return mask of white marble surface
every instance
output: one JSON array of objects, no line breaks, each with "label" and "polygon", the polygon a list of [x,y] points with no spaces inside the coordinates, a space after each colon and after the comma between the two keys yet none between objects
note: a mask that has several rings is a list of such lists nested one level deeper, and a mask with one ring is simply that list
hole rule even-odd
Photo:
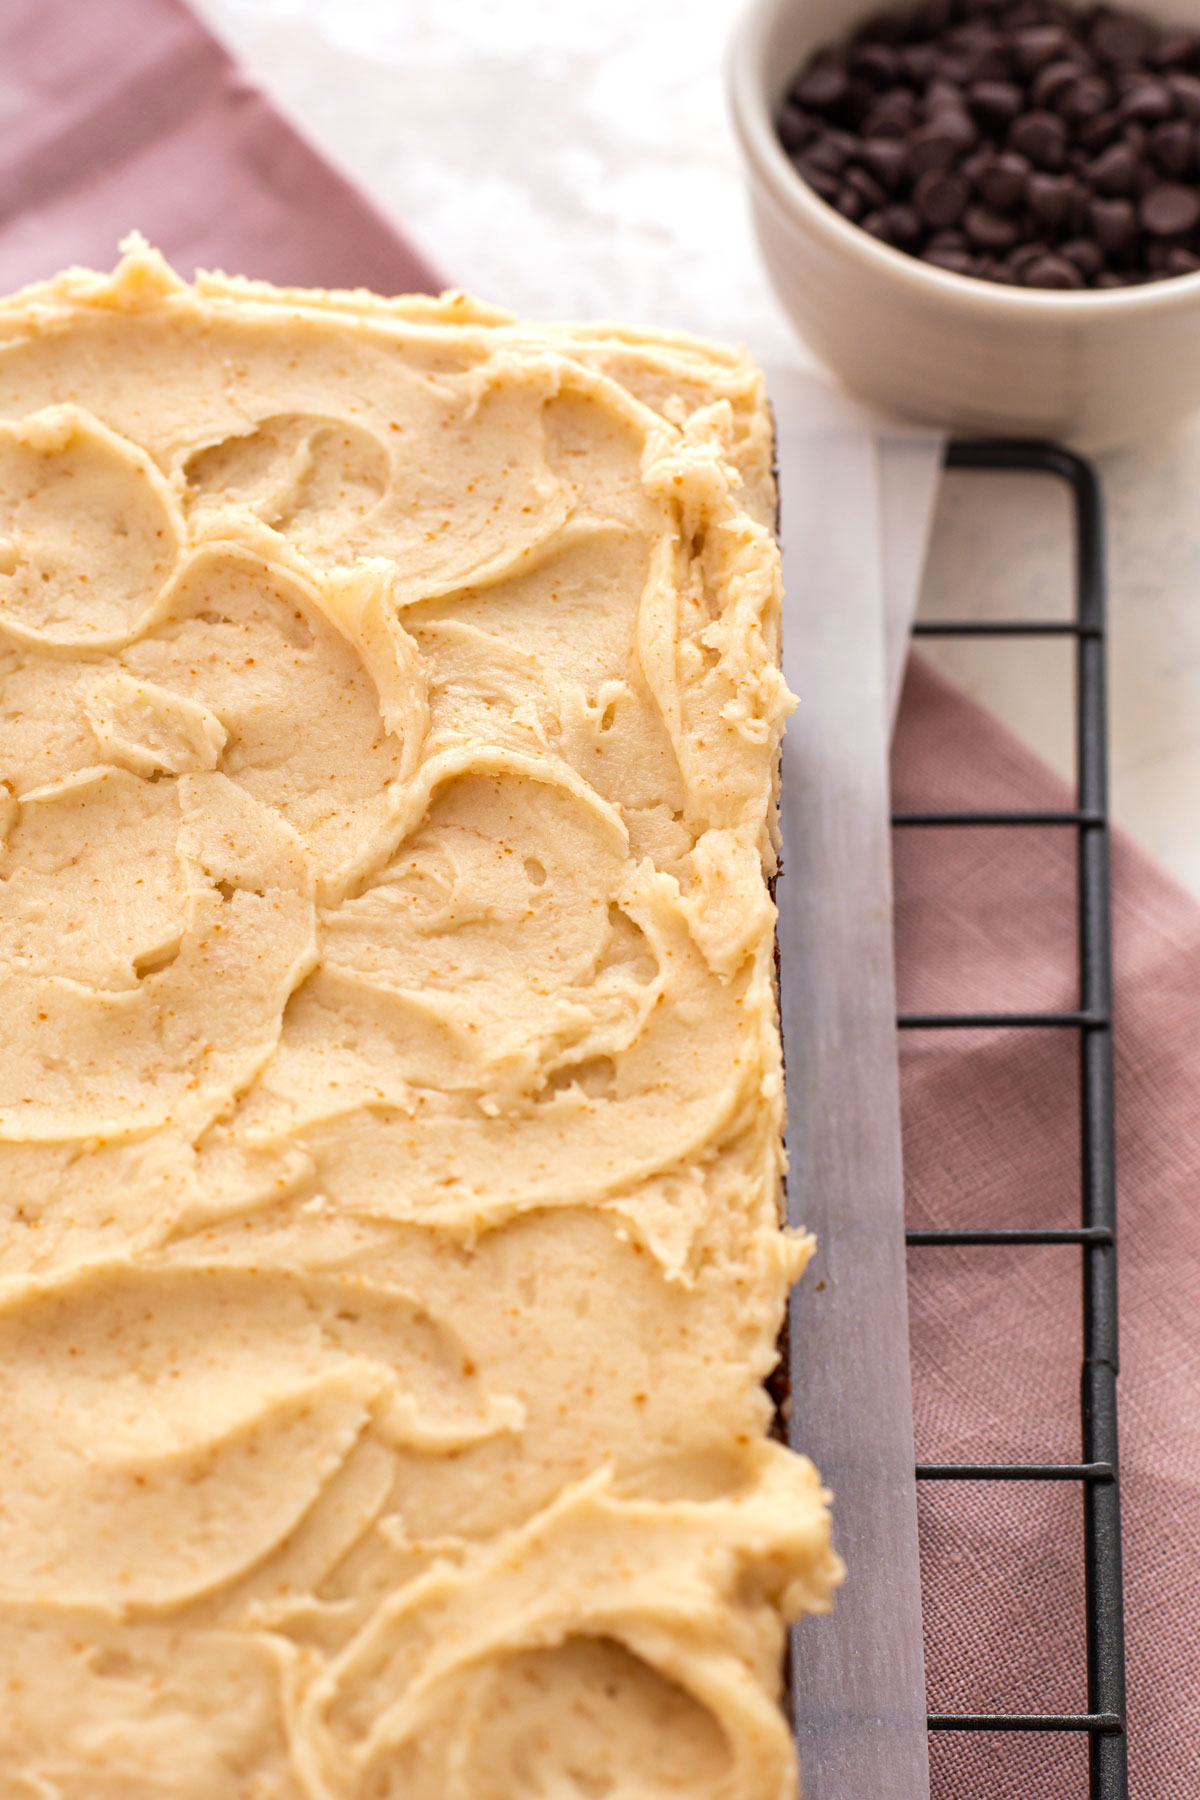
[{"label": "white marble surface", "polygon": [[[452,280],[536,317],[616,315],[745,340],[765,360],[795,354],[795,344],[768,290],[751,238],[724,101],[722,59],[738,0],[363,0],[194,0],[201,12],[330,158],[359,180]],[[1103,459],[1111,522],[1113,788],[1116,817],[1200,896],[1200,502],[1200,422],[1174,437]],[[1027,608],[1065,604],[1060,521],[1040,486],[959,478],[947,484],[938,518],[924,609],[983,614],[1015,594]],[[938,652],[939,661],[1060,766],[1070,755],[1062,648],[1021,651],[958,645]]]}]

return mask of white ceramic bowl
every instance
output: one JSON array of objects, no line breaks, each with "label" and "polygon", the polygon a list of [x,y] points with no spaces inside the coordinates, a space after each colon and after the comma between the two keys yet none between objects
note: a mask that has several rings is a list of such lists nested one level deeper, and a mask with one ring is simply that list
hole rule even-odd
[{"label": "white ceramic bowl", "polygon": [[[964,433],[1051,436],[1093,449],[1156,434],[1200,407],[1200,273],[1129,289],[1066,293],[1027,290],[987,283],[945,272],[882,244],[827,205],[796,174],[775,135],[772,116],[794,73],[816,46],[842,39],[858,22],[879,9],[883,0],[755,0],[738,28],[730,54],[729,83],[733,117],[747,165],[756,230],[776,292],[802,337],[854,393],[890,413]],[[1161,0],[1140,9],[1165,22],[1200,23],[1198,0]]]}]

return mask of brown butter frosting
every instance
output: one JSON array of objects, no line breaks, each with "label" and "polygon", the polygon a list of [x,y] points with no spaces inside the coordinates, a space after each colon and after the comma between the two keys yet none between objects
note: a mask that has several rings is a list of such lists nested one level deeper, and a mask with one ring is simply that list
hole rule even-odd
[{"label": "brown butter frosting", "polygon": [[812,1241],[780,1230],[782,1082],[772,971],[775,774],[784,716],[770,427],[760,375],[745,356],[696,341],[605,327],[526,326],[455,293],[436,301],[291,291],[208,275],[187,286],[138,240],[111,277],[76,270],[0,304],[0,986],[0,1795],[33,1800],[790,1800],[795,1756],[778,1702],[784,1621],[826,1607],[840,1572],[812,1465],[772,1441],[765,1390],[786,1296]]}]

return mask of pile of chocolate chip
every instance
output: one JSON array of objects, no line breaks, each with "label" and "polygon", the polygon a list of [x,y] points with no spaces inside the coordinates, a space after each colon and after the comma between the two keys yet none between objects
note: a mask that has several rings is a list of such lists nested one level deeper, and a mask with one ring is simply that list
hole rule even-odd
[{"label": "pile of chocolate chip", "polygon": [[848,45],[818,50],[792,82],[776,119],[779,138],[803,180],[844,216],[889,245],[957,274],[1038,289],[1118,288],[1200,271],[1200,32],[1161,28],[1138,15],[1107,7],[1072,9],[1054,0],[924,0],[914,8],[878,13],[859,27]]}]

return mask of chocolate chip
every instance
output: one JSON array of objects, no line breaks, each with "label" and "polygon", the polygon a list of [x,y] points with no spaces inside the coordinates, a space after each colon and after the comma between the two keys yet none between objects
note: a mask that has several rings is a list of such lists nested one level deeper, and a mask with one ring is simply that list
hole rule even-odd
[{"label": "chocolate chip", "polygon": [[948,249],[946,250],[926,250],[923,254],[923,260],[948,272],[967,275],[972,272],[973,260],[967,251]]},{"label": "chocolate chip", "polygon": [[962,173],[949,170],[930,169],[922,175],[915,186],[913,200],[918,215],[925,224],[934,228],[954,225],[962,216],[970,198],[971,184]]},{"label": "chocolate chip", "polygon": [[1031,242],[1023,245],[1014,250],[1008,258],[1009,265],[1017,276],[1021,275],[1024,269],[1032,262],[1050,253],[1049,245],[1039,242]]},{"label": "chocolate chip", "polygon": [[1042,110],[1033,110],[1019,117],[1010,129],[1008,142],[1011,149],[1027,156],[1036,166],[1054,172],[1061,169],[1065,160],[1067,129],[1065,123],[1058,115]]},{"label": "chocolate chip", "polygon": [[937,51],[932,45],[925,43],[906,45],[900,53],[901,66],[907,79],[917,85],[923,85],[931,79],[937,66]]},{"label": "chocolate chip", "polygon": [[807,158],[799,158],[795,163],[798,172],[813,190],[821,197],[831,203],[835,202],[842,185],[837,174],[809,162]]},{"label": "chocolate chip", "polygon": [[840,173],[848,159],[848,149],[837,134],[827,132],[806,148],[802,159],[806,169],[818,169],[834,174]]},{"label": "chocolate chip", "polygon": [[1173,119],[1160,124],[1151,132],[1150,145],[1151,151],[1160,168],[1169,175],[1179,177],[1187,173],[1193,161],[1193,128],[1186,119]]},{"label": "chocolate chip", "polygon": [[968,100],[972,113],[984,126],[1002,126],[1008,124],[1021,111],[1022,91],[1015,83],[1001,80],[977,80],[968,90]]},{"label": "chocolate chip", "polygon": [[1138,163],[1136,152],[1127,141],[1121,140],[1107,148],[1091,163],[1089,171],[1091,182],[1099,193],[1105,195],[1124,195],[1133,191]]},{"label": "chocolate chip", "polygon": [[1143,56],[1148,46],[1148,33],[1141,21],[1127,14],[1104,13],[1096,19],[1090,34],[1090,46],[1094,54],[1103,61],[1114,63],[1134,60]]},{"label": "chocolate chip", "polygon": [[1074,192],[1074,184],[1070,176],[1053,175],[1038,171],[1031,175],[1026,188],[1026,198],[1030,211],[1043,225],[1058,226],[1066,219]]},{"label": "chocolate chip", "polygon": [[962,113],[965,109],[966,103],[963,86],[942,74],[928,84],[923,102],[925,115],[932,120],[944,112]]},{"label": "chocolate chip", "polygon": [[1159,183],[1149,189],[1140,200],[1139,214],[1142,226],[1148,232],[1160,237],[1179,237],[1192,230],[1200,221],[1200,193],[1194,188],[1177,183]]},{"label": "chocolate chip", "polygon": [[900,247],[908,249],[916,245],[921,235],[921,223],[915,211],[910,205],[898,203],[890,206],[885,210],[884,217],[891,241]]},{"label": "chocolate chip", "polygon": [[803,106],[827,111],[845,97],[848,87],[847,71],[840,58],[831,55],[814,61],[793,88],[793,96]]},{"label": "chocolate chip", "polygon": [[1095,279],[1095,286],[1099,289],[1116,289],[1128,285],[1127,277],[1120,273],[1112,271],[1103,271]]},{"label": "chocolate chip", "polygon": [[1118,96],[1124,96],[1147,81],[1159,78],[1152,75],[1140,61],[1115,65],[1109,73]]},{"label": "chocolate chip", "polygon": [[1055,101],[1056,108],[1069,122],[1079,125],[1103,113],[1108,106],[1112,97],[1110,88],[1101,78],[1093,76],[1083,76],[1062,91]]},{"label": "chocolate chip", "polygon": [[860,167],[852,167],[844,171],[844,184],[859,194],[867,211],[886,206],[888,197],[884,186],[879,182],[866,170]]},{"label": "chocolate chip", "polygon": [[1200,270],[1200,257],[1193,252],[1180,247],[1172,247],[1168,252],[1166,265],[1168,273],[1172,275],[1192,274]]},{"label": "chocolate chip", "polygon": [[1109,254],[1119,254],[1129,247],[1137,235],[1137,219],[1132,202],[1124,198],[1094,199],[1091,205],[1092,226],[1100,246]]},{"label": "chocolate chip", "polygon": [[997,159],[997,153],[990,144],[984,144],[962,159],[958,166],[959,170],[976,188],[987,171],[993,167]]},{"label": "chocolate chip", "polygon": [[1104,259],[1097,245],[1091,239],[1077,238],[1062,244],[1059,253],[1063,258],[1073,263],[1086,280],[1094,279],[1102,270]]},{"label": "chocolate chip", "polygon": [[1185,117],[1194,121],[1200,121],[1200,77],[1185,72],[1172,73],[1166,77],[1166,86],[1177,108]]},{"label": "chocolate chip", "polygon": [[959,55],[949,52],[940,57],[938,68],[938,78],[962,88],[976,77],[975,58],[967,55]]},{"label": "chocolate chip", "polygon": [[837,193],[833,203],[838,211],[853,222],[858,221],[866,209],[862,195],[846,184]]},{"label": "chocolate chip", "polygon": [[946,35],[945,42],[957,51],[973,51],[1004,42],[1003,38],[986,19],[987,7],[978,5],[974,7],[967,5],[964,10],[969,14],[963,23],[954,25]]},{"label": "chocolate chip", "polygon": [[907,168],[915,178],[930,169],[949,167],[977,141],[978,132],[964,114],[946,112],[909,134],[907,150]]},{"label": "chocolate chip", "polygon": [[1060,256],[1048,255],[1031,262],[1024,271],[1023,278],[1026,286],[1042,289],[1078,289],[1084,286],[1083,276],[1073,263]]},{"label": "chocolate chip", "polygon": [[964,72],[966,81],[973,83],[984,81],[1007,81],[1012,71],[1012,60],[1001,38],[993,44],[980,46],[970,52],[965,59],[966,67]]},{"label": "chocolate chip", "polygon": [[879,42],[865,42],[853,48],[848,59],[850,71],[873,85],[884,88],[894,84],[900,71],[899,57],[893,48]]},{"label": "chocolate chip", "polygon": [[896,188],[904,171],[906,156],[905,146],[900,138],[881,137],[868,139],[861,144],[858,153],[859,160],[887,189]]},{"label": "chocolate chip", "polygon": [[1120,114],[1113,109],[1099,114],[1077,127],[1075,135],[1077,143],[1086,151],[1096,151],[1103,148],[1120,132],[1123,122]]},{"label": "chocolate chip", "polygon": [[1013,39],[1013,54],[1019,71],[1029,77],[1045,65],[1053,61],[1067,46],[1068,41],[1066,33],[1059,25],[1032,26],[1016,32]]},{"label": "chocolate chip", "polygon": [[1083,65],[1074,60],[1063,60],[1049,65],[1038,73],[1031,86],[1030,94],[1035,106],[1043,108],[1054,106],[1062,94],[1077,83],[1084,72]]},{"label": "chocolate chip", "polygon": [[854,132],[835,128],[827,131],[829,139],[840,146],[844,151],[848,159],[854,157],[857,153],[860,143],[859,137]]},{"label": "chocolate chip", "polygon": [[1145,81],[1133,88],[1122,98],[1119,109],[1125,119],[1154,124],[1170,118],[1174,109],[1171,93],[1164,82]]},{"label": "chocolate chip", "polygon": [[978,184],[981,195],[989,207],[1000,212],[1010,212],[1023,201],[1027,182],[1033,167],[1028,159],[1014,152],[1006,152],[997,156],[991,167],[981,176]]},{"label": "chocolate chip", "polygon": [[781,143],[790,154],[800,151],[817,135],[818,128],[814,121],[799,108],[789,102],[785,102],[777,116],[776,127]]},{"label": "chocolate chip", "polygon": [[967,208],[963,222],[968,238],[980,248],[991,251],[1004,251],[1013,247],[1017,240],[1017,228],[1012,219],[983,206],[976,205]]},{"label": "chocolate chip", "polygon": [[1159,69],[1173,68],[1192,59],[1197,52],[1198,45],[1195,35],[1185,30],[1176,30],[1167,33],[1151,46],[1145,54],[1145,60],[1152,66]]},{"label": "chocolate chip", "polygon": [[914,96],[906,90],[893,90],[882,97],[865,117],[862,127],[864,136],[871,138],[888,137],[904,137],[914,124],[916,116],[916,104]]},{"label": "chocolate chip", "polygon": [[964,232],[956,228],[951,227],[937,230],[929,235],[925,248],[930,249],[957,249],[966,250],[970,248],[968,240]]}]

